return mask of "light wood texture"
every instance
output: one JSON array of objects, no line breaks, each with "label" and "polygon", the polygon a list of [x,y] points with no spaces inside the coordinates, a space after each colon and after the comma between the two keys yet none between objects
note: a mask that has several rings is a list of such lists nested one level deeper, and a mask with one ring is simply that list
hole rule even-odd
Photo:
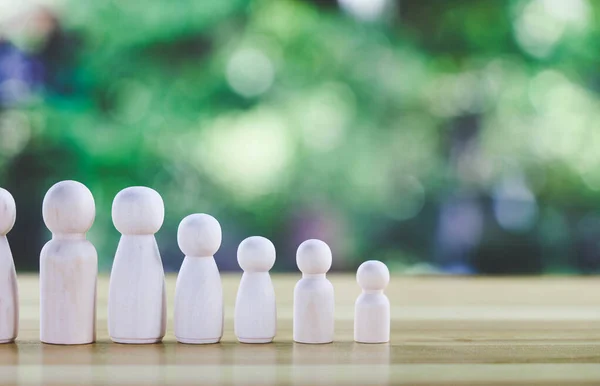
[{"label": "light wood texture", "polygon": [[277,325],[276,296],[269,272],[274,264],[276,256],[275,248],[271,241],[261,236],[252,236],[242,241],[237,252],[237,259],[240,267],[244,270],[237,293],[234,316],[234,332],[240,342],[247,343],[267,343],[272,341],[276,334]]},{"label": "light wood texture", "polygon": [[18,336],[19,320],[19,301],[17,279],[13,260],[9,244],[5,235],[0,235],[0,344],[12,342]]},{"label": "light wood texture", "polygon": [[[334,344],[306,345],[292,342],[292,293],[300,274],[272,275],[278,305],[278,333],[273,344],[251,345],[238,343],[233,332],[233,308],[241,274],[224,274],[225,324],[224,336],[220,344],[198,346],[175,343],[171,319],[163,343],[143,346],[114,344],[110,341],[106,328],[108,281],[107,276],[100,276],[98,283],[98,335],[96,344],[77,346],[42,345],[38,340],[39,297],[37,276],[18,276],[21,295],[21,330],[15,344],[0,345],[0,384],[52,384],[56,385],[129,384],[287,384],[291,385],[349,383],[359,384],[478,385],[534,384],[573,385],[596,385],[600,382],[600,280],[596,278],[412,278],[393,276],[386,291],[391,303],[392,326],[390,343],[374,345],[353,343],[354,302],[361,291],[353,275],[328,275],[336,290],[336,330]],[[174,299],[175,275],[167,275],[168,302]]]},{"label": "light wood texture", "polygon": [[108,305],[108,328],[111,338],[114,342],[134,344],[148,344],[161,341],[166,331],[166,314],[167,310],[164,274],[160,253],[154,234],[161,228],[164,218],[164,204],[160,195],[155,191],[146,187],[129,187],[118,193],[113,202],[112,217],[115,227],[122,235],[119,242],[111,270]]},{"label": "light wood texture", "polygon": [[180,342],[191,344],[206,344],[219,342],[222,336],[224,323],[222,286],[219,272],[213,257],[192,257],[186,256],[178,276],[176,287],[174,318],[174,333]]},{"label": "light wood texture", "polygon": [[178,274],[176,285],[174,315],[174,333],[179,342],[190,344],[209,344],[219,342],[223,333],[224,318],[223,311],[224,306],[222,285],[219,271],[213,256],[219,249],[222,238],[222,233],[220,225],[216,219],[206,214],[192,214],[182,220],[178,229],[178,245],[185,255],[183,263]]},{"label": "light wood texture", "polygon": [[13,228],[16,218],[16,207],[15,202],[12,196],[7,190],[0,188],[0,344],[12,342],[17,336],[19,323],[19,313],[18,290],[17,281],[13,257],[6,235]]},{"label": "light wood texture", "polygon": [[383,292],[389,281],[390,276],[388,268],[384,263],[374,260],[364,262],[360,265],[357,271],[357,281],[362,290],[362,292],[357,299],[355,304],[354,325],[354,341],[361,343],[370,343],[374,344],[389,342],[390,336],[390,303],[388,298]]},{"label": "light wood texture", "polygon": [[298,282],[294,289],[293,312],[293,338],[295,342],[310,344],[323,344],[332,342],[334,338],[335,326],[335,292],[331,282],[325,277],[332,264],[332,256],[331,251],[327,244],[320,240],[313,239],[303,242],[298,248],[296,257],[297,265],[302,274],[302,278]]},{"label": "light wood texture", "polygon": [[90,241],[86,240],[86,233],[91,227],[95,218],[95,204],[92,194],[86,186],[76,181],[61,181],[50,188],[43,201],[43,216],[45,224],[52,233],[52,239],[45,244],[40,254],[40,340],[46,343],[72,345],[92,343],[95,339],[96,323],[96,286],[98,266],[96,250]]}]

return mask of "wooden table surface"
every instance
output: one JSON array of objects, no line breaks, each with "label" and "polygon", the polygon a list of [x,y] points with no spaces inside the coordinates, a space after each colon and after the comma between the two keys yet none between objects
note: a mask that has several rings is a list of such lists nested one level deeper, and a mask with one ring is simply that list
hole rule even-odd
[{"label": "wooden table surface", "polygon": [[162,344],[136,346],[111,343],[107,334],[106,319],[108,279],[101,276],[98,285],[98,339],[96,344],[79,346],[60,346],[39,344],[39,288],[37,276],[19,275],[21,314],[20,334],[15,344],[0,345],[0,384],[7,384],[231,384],[416,384],[450,385],[497,384],[600,384],[600,280],[592,278],[427,278],[393,277],[386,292],[392,304],[392,339],[390,344],[370,345],[353,343],[353,303],[360,291],[352,275],[329,275],[336,291],[336,341],[331,345],[305,345],[292,343],[292,292],[299,275],[278,275],[273,277],[278,303],[278,333],[274,344],[252,345],[237,343],[233,334],[233,306],[240,275],[223,275],[226,320],[223,343],[203,346],[186,345],[175,343],[171,323],[175,276],[166,277],[170,308],[166,337]]}]

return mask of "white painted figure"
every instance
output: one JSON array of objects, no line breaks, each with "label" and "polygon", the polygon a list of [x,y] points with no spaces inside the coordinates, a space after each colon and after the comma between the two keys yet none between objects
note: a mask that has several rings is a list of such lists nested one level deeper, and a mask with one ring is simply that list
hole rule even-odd
[{"label": "white painted figure", "polygon": [[312,344],[331,343],[334,338],[334,289],[330,281],[325,277],[332,264],[332,256],[331,251],[327,244],[320,240],[312,239],[304,242],[298,247],[296,258],[298,267],[302,274],[302,278],[296,285],[294,291],[293,320],[293,338],[295,342]]},{"label": "white painted figure", "polygon": [[266,238],[258,236],[245,238],[239,246],[237,252],[238,263],[244,272],[238,289],[235,307],[234,326],[235,334],[241,343],[270,343],[276,335],[277,323],[277,318],[274,288],[268,271],[273,267],[276,257],[275,248],[271,241]]},{"label": "white painted figure", "polygon": [[145,187],[128,187],[117,194],[112,204],[112,219],[117,230],[122,234],[117,249],[112,268],[109,287],[108,328],[111,339],[116,343],[145,344],[160,342],[165,335],[166,323],[166,297],[163,264],[154,234],[161,228],[164,218],[164,204],[160,195],[152,189]]},{"label": "white painted figure", "polygon": [[13,342],[16,338],[18,333],[19,313],[18,290],[16,273],[12,253],[6,235],[12,229],[16,219],[16,207],[15,202],[12,196],[7,190],[0,188],[0,275],[3,279],[0,282],[0,316],[0,343],[8,343]]},{"label": "white painted figure", "polygon": [[95,342],[96,308],[97,254],[95,247],[85,238],[95,219],[95,202],[92,194],[86,186],[76,181],[61,181],[51,187],[43,199],[43,218],[47,227],[52,233],[52,238],[42,249],[40,257],[40,340],[45,343],[58,344],[86,344]]},{"label": "white painted figure", "polygon": [[174,322],[175,336],[179,342],[190,344],[207,344],[220,342],[223,332],[224,315],[223,306],[223,292],[219,270],[214,259],[214,255],[220,247],[222,239],[222,231],[219,223],[215,218],[207,214],[193,214],[184,218],[181,222],[178,229],[178,244],[185,257],[177,278],[175,299]]},{"label": "white painted figure", "polygon": [[356,342],[363,343],[385,343],[390,341],[390,303],[388,298],[383,292],[389,282],[390,278],[389,270],[385,264],[379,261],[372,260],[362,263],[357,271],[357,282],[362,289],[362,293],[357,299],[355,305],[354,332],[354,338]]}]

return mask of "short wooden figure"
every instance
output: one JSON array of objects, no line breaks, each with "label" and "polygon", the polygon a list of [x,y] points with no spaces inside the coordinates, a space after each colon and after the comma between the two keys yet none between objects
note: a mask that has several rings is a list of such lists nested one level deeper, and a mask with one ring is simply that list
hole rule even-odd
[{"label": "short wooden figure", "polygon": [[378,260],[367,261],[360,265],[357,272],[357,281],[363,291],[361,295],[357,298],[355,305],[354,338],[356,342],[363,343],[385,343],[390,341],[390,304],[389,300],[383,291],[388,284],[390,279],[389,271],[386,265]]},{"label": "short wooden figure", "polygon": [[325,277],[332,264],[332,255],[329,246],[321,240],[312,239],[304,242],[298,248],[296,257],[298,268],[302,273],[302,277],[295,287],[294,292],[293,317],[293,338],[295,342],[312,344],[329,343],[334,340],[334,288],[330,281]]}]

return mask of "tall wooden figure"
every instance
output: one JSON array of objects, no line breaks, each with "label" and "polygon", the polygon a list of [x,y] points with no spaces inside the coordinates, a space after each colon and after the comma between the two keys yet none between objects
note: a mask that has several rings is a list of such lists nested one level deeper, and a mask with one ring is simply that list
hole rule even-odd
[{"label": "tall wooden figure", "polygon": [[0,275],[3,279],[0,282],[0,316],[0,343],[9,343],[15,340],[18,333],[19,311],[17,279],[12,254],[6,235],[12,228],[15,222],[16,216],[16,209],[15,202],[11,194],[7,190],[0,188]]},{"label": "tall wooden figure", "polygon": [[275,261],[276,255],[275,247],[270,240],[259,236],[254,236],[246,239],[238,246],[237,257],[239,265],[244,270],[237,294],[235,306],[234,329],[238,340],[243,343],[270,343],[276,335],[277,322],[275,292],[269,273]]},{"label": "tall wooden figure", "polygon": [[52,233],[52,238],[42,249],[40,257],[40,340],[45,343],[56,344],[86,344],[95,342],[96,306],[97,256],[96,248],[86,238],[86,234],[93,224],[95,217],[95,204],[92,194],[86,186],[76,181],[61,181],[50,188],[43,201],[43,218],[46,225]]},{"label": "tall wooden figure", "polygon": [[304,242],[298,247],[296,258],[298,267],[302,273],[302,277],[296,285],[294,291],[293,318],[293,338],[295,342],[313,344],[328,343],[332,342],[334,337],[334,287],[326,277],[326,272],[330,269],[332,262],[332,256],[330,248],[323,241],[312,239]]},{"label": "tall wooden figure", "polygon": [[356,300],[355,307],[354,330],[354,338],[356,342],[363,343],[385,343],[389,341],[390,337],[390,304],[389,300],[383,291],[388,284],[390,279],[389,271],[386,265],[380,261],[372,260],[362,263],[357,271],[357,281],[363,291]]},{"label": "tall wooden figure", "polygon": [[176,338],[179,342],[191,344],[207,344],[220,342],[223,332],[223,294],[220,274],[213,256],[221,246],[222,234],[220,225],[216,219],[206,214],[192,214],[182,220],[178,229],[178,244],[185,257],[177,278],[176,286],[174,320],[174,330]]},{"label": "tall wooden figure", "polygon": [[154,235],[162,226],[164,218],[164,204],[160,195],[155,191],[146,187],[129,187],[118,193],[113,202],[112,215],[114,226],[122,235],[118,245],[111,272],[109,287],[108,322],[109,335],[115,343],[146,344],[160,342],[164,336],[166,327],[166,296],[164,274],[160,252]]}]

